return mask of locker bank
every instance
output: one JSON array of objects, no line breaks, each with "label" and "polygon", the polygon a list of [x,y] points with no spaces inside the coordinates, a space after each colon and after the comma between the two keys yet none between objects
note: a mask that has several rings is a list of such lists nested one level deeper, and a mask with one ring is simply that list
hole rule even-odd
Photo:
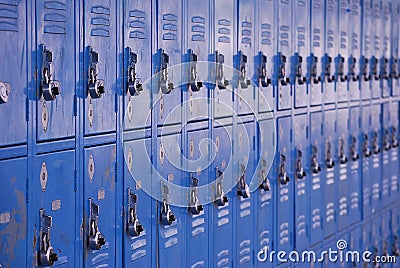
[{"label": "locker bank", "polygon": [[399,267],[400,257],[400,125],[400,0],[133,0],[0,0],[0,159],[0,267],[193,267]]}]

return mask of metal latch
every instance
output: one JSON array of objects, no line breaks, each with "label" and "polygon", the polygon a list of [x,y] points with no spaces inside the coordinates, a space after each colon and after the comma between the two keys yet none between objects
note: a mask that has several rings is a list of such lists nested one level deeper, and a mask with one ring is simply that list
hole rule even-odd
[{"label": "metal latch", "polygon": [[345,143],[344,139],[340,139],[339,142],[339,160],[341,164],[345,164],[347,163],[348,159],[345,152]]},{"label": "metal latch", "polygon": [[135,96],[140,94],[140,93],[143,89],[141,84],[136,76],[136,72],[137,56],[138,55],[133,52],[132,52],[131,48],[127,47],[125,50],[127,55],[127,63],[126,72],[127,70],[126,77],[126,85],[127,91],[130,95],[131,96]]},{"label": "metal latch", "polygon": [[0,83],[0,104],[2,103],[6,103],[8,100],[8,96],[10,95],[11,91],[11,85],[9,83],[1,82]]},{"label": "metal latch", "polygon": [[363,150],[364,156],[365,157],[367,157],[371,156],[372,153],[371,152],[369,146],[368,142],[369,144],[368,138],[369,140],[369,138],[367,134],[364,134]]},{"label": "metal latch", "polygon": [[264,52],[259,52],[258,57],[259,62],[257,70],[259,83],[259,86],[265,87],[269,86],[272,82],[270,78],[267,77],[267,56],[262,53]]},{"label": "metal latch", "polygon": [[286,156],[282,154],[280,156],[279,174],[279,180],[282,185],[286,185],[290,180],[289,176],[287,175],[286,168]]},{"label": "metal latch", "polygon": [[332,144],[329,142],[327,142],[326,147],[326,164],[327,168],[333,168],[335,165],[335,163],[333,159],[332,150]]},{"label": "metal latch", "polygon": [[167,53],[165,53],[163,49],[159,49],[158,51],[159,59],[159,66],[157,70],[156,70],[159,75],[159,88],[163,94],[169,94],[174,88],[173,82],[169,82],[168,74],[169,56]]},{"label": "metal latch", "polygon": [[45,45],[40,45],[41,61],[41,69],[40,76],[41,74],[40,81],[41,85],[40,86],[43,97],[46,101],[51,101],[55,99],[60,93],[60,82],[52,79],[53,73],[52,65],[53,61],[53,57],[51,51],[47,49]]},{"label": "metal latch", "polygon": [[90,95],[93,99],[99,98],[105,93],[104,82],[103,80],[98,79],[98,68],[97,66],[99,61],[99,57],[98,53],[93,50],[92,47],[89,47],[89,58],[88,79],[88,91]]},{"label": "metal latch", "polygon": [[199,81],[197,73],[197,64],[198,58],[196,54],[195,53],[194,54],[192,49],[190,49],[188,50],[189,62],[189,67],[188,72],[189,70],[188,77],[188,84],[192,91],[194,92],[198,92],[203,86],[203,82],[201,81]]},{"label": "metal latch", "polygon": [[301,150],[296,150],[296,177],[299,179],[303,179],[306,175],[306,173],[303,166],[302,161],[302,154],[303,154]]},{"label": "metal latch", "polygon": [[227,202],[228,204],[228,199],[223,190],[223,185],[222,187],[223,180],[223,176],[224,176],[223,172],[216,168],[216,174],[215,193],[215,199],[214,203],[218,206],[224,206]]},{"label": "metal latch", "polygon": [[278,77],[281,82],[282,85],[284,86],[291,82],[289,77],[286,77],[286,69],[287,57],[280,52],[278,54]]},{"label": "metal latch", "polygon": [[243,52],[239,51],[238,55],[239,65],[239,73],[240,71],[239,78],[239,83],[242,89],[248,88],[249,85],[250,87],[251,82],[246,73],[247,57]]},{"label": "metal latch", "polygon": [[219,89],[226,89],[229,85],[229,81],[225,78],[224,73],[224,55],[220,53],[217,51],[216,50],[214,54],[216,66],[216,83]]},{"label": "metal latch", "polygon": [[203,211],[203,207],[199,202],[197,192],[198,182],[198,178],[195,178],[192,173],[191,176],[191,184],[190,188],[189,207],[189,211],[192,215],[196,215],[200,214],[201,211]]},{"label": "metal latch", "polygon": [[376,57],[374,56],[372,56],[370,60],[370,71],[371,73],[370,77],[373,77],[376,81],[380,79],[380,75],[378,73],[378,61]]},{"label": "metal latch", "polygon": [[100,233],[98,224],[99,210],[99,205],[95,203],[94,203],[92,198],[89,198],[89,215],[88,224],[89,226],[88,241],[90,249],[95,250],[99,250],[104,244],[105,246],[105,238],[101,232]]},{"label": "metal latch", "polygon": [[321,81],[321,77],[319,76],[318,75],[318,68],[317,70],[318,59],[312,52],[311,54],[308,58],[308,67],[309,81],[312,83],[317,84]]},{"label": "metal latch", "polygon": [[131,237],[137,236],[141,235],[140,234],[144,229],[142,225],[139,221],[137,216],[136,209],[138,198],[136,194],[132,192],[132,188],[128,188],[128,219],[127,226],[128,232]]},{"label": "metal latch", "polygon": [[336,71],[337,81],[344,82],[347,80],[347,75],[344,74],[344,66],[345,58],[340,55],[339,54],[336,58]]},{"label": "metal latch", "polygon": [[335,78],[334,75],[331,75],[332,71],[331,64],[332,66],[332,58],[327,54],[325,54],[322,59],[323,69],[324,67],[324,73],[323,71],[324,78],[328,83],[332,83],[333,82]]},{"label": "metal latch", "polygon": [[363,78],[364,81],[369,81],[370,79],[370,74],[368,70],[369,64],[369,60],[364,56],[362,56],[360,62],[361,74]]},{"label": "metal latch", "polygon": [[169,203],[168,205],[169,197],[169,189],[167,185],[163,184],[162,187],[162,199],[163,197],[162,207],[160,213],[160,219],[162,224],[166,225],[170,225],[176,220],[175,216],[170,208]]},{"label": "metal latch", "polygon": [[359,159],[359,155],[357,151],[357,141],[356,137],[352,136],[351,139],[350,153],[352,161],[357,161]]},{"label": "metal latch", "polygon": [[302,64],[303,62],[303,57],[302,57],[297,53],[295,53],[294,57],[294,61],[292,73],[294,74],[295,80],[297,80],[299,85],[301,85],[305,83],[306,81],[306,77],[303,76]]},{"label": "metal latch", "polygon": [[318,159],[318,151],[317,147],[313,145],[312,148],[312,153],[311,164],[312,170],[314,174],[317,174],[322,170],[319,164]]},{"label": "metal latch", "polygon": [[40,235],[39,248],[40,246],[39,253],[39,265],[42,266],[52,266],[58,259],[58,255],[54,251],[53,247],[51,246],[50,235],[50,231],[52,227],[52,217],[48,215],[45,214],[45,210],[44,209],[40,209],[39,214],[40,212],[40,218],[41,224]]},{"label": "metal latch", "polygon": [[356,69],[355,71],[357,60],[355,57],[351,56],[349,58],[349,76],[351,80],[355,82],[358,81],[359,77],[360,76],[356,74]]},{"label": "metal latch", "polygon": [[237,194],[242,197],[245,198],[249,198],[250,196],[250,192],[249,187],[246,182],[246,170],[244,165],[242,164],[240,164],[240,178],[237,187]]}]

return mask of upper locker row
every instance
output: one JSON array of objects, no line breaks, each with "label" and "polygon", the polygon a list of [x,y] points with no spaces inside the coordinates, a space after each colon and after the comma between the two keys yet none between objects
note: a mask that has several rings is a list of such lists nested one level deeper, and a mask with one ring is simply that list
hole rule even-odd
[{"label": "upper locker row", "polygon": [[[184,100],[196,97],[213,97],[219,100],[209,109],[217,117],[231,116],[233,112],[220,106],[227,104],[243,114],[251,113],[252,106],[259,112],[297,108],[344,101],[396,96],[399,88],[398,43],[399,29],[398,20],[400,5],[395,1],[318,0],[310,1],[295,0],[268,1],[264,0],[188,1],[125,1],[121,2],[99,1],[25,1],[3,0],[0,4],[0,54],[3,62],[0,74],[0,124],[7,126],[8,131],[0,136],[0,147],[25,143],[27,139],[26,122],[32,114],[33,136],[38,142],[73,137],[75,133],[75,118],[79,118],[79,125],[84,136],[113,132],[116,128],[116,112],[128,113],[125,130],[150,126],[151,120],[146,120],[153,104],[158,124],[163,124],[167,114]],[[191,72],[185,85],[174,84],[180,74],[170,68],[183,62],[190,63]],[[210,61],[215,63],[207,76],[195,69],[198,61]],[[142,85],[155,73],[161,73],[153,90]],[[231,65],[242,72],[236,77],[220,64]],[[169,118],[170,124],[181,123],[181,114]],[[199,106],[187,108],[194,116],[204,108]],[[242,96],[236,99],[226,87],[232,88]],[[248,102],[248,106],[241,106],[241,100]],[[260,87],[260,94],[254,89]]]}]

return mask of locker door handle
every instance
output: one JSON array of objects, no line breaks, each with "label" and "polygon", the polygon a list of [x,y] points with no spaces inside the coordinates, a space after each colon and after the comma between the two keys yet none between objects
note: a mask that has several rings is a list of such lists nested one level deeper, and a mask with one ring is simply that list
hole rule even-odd
[{"label": "locker door handle", "polygon": [[197,72],[197,64],[198,58],[196,54],[192,52],[194,51],[190,49],[188,50],[189,60],[188,80],[188,84],[190,88],[193,92],[198,92],[203,86],[203,82],[199,80]]},{"label": "locker door handle", "polygon": [[214,200],[215,205],[220,206],[224,206],[227,202],[228,204],[228,199],[225,195],[222,184],[223,177],[224,175],[222,171],[220,171],[217,167],[216,172],[216,177],[215,194],[215,202]]},{"label": "locker door handle", "polygon": [[239,83],[241,87],[241,88],[245,89],[249,87],[247,86],[250,86],[251,82],[246,73],[247,61],[247,57],[243,52],[239,51],[238,57],[239,63],[238,65],[240,74],[239,77]]},{"label": "locker door handle", "polygon": [[272,83],[272,81],[267,75],[267,56],[266,56],[261,52],[259,52],[258,57],[258,61],[259,61],[257,70],[259,86],[267,87]]},{"label": "locker door handle", "polygon": [[344,66],[345,58],[340,55],[338,55],[336,59],[336,71],[337,81],[344,82],[347,80],[347,75],[344,74]]},{"label": "locker door handle", "polygon": [[289,83],[290,83],[290,79],[291,78],[287,77],[286,70],[287,57],[281,53],[279,51],[278,56],[278,77],[281,83],[281,85],[285,86],[286,85]]},{"label": "locker door handle", "polygon": [[159,88],[163,94],[168,94],[174,89],[174,85],[173,83],[169,81],[168,74],[169,58],[169,54],[165,53],[163,49],[159,49],[158,52],[158,63],[159,65],[157,70],[155,71],[158,73],[159,77]]},{"label": "locker door handle", "polygon": [[327,168],[333,168],[335,165],[335,163],[333,159],[332,150],[332,145],[329,141],[327,144],[326,159],[326,164]]},{"label": "locker door handle", "polygon": [[317,154],[318,156],[318,150],[316,146],[314,144],[312,147],[312,151],[313,155],[311,159],[311,164],[312,172],[315,174],[317,174],[322,170],[319,164]]},{"label": "locker door handle", "polygon": [[225,78],[224,73],[224,66],[223,68],[224,60],[224,55],[220,53],[217,51],[215,51],[214,55],[216,66],[216,71],[215,69],[216,75],[216,83],[219,89],[226,89],[229,85],[229,81]]},{"label": "locker door handle", "polygon": [[6,103],[8,102],[8,98],[11,92],[11,87],[10,83],[0,82],[0,104],[2,103]]},{"label": "locker door handle", "polygon": [[380,70],[381,68],[380,76],[382,79],[387,80],[389,79],[387,67],[388,63],[388,59],[386,57],[382,57],[384,58],[381,58],[380,63],[381,67]]},{"label": "locker door handle", "polygon": [[349,76],[351,80],[351,81],[355,82],[358,81],[359,77],[359,75],[357,75],[355,69],[357,61],[357,59],[355,57],[351,56],[349,58]]},{"label": "locker door handle", "polygon": [[176,218],[171,209],[168,203],[169,197],[169,190],[168,186],[163,184],[162,187],[162,192],[163,198],[162,207],[160,213],[160,220],[163,225],[171,225],[176,219]]},{"label": "locker door handle", "polygon": [[393,149],[394,148],[398,147],[399,144],[397,138],[397,129],[398,128],[394,127],[392,129],[391,141],[391,145]]},{"label": "locker door handle", "polygon": [[199,202],[198,196],[197,196],[198,178],[193,177],[193,174],[191,174],[191,184],[189,204],[189,209],[188,207],[189,213],[191,213],[193,215],[197,215],[201,213],[202,210],[203,212],[203,207]]},{"label": "locker door handle", "polygon": [[138,199],[137,195],[133,193],[131,188],[129,188],[128,191],[128,219],[127,226],[128,232],[131,237],[139,236],[144,229],[143,226],[138,219],[136,211],[137,211],[137,205]]},{"label": "locker door handle", "polygon": [[334,80],[335,79],[333,75],[331,75],[332,69],[331,71],[332,59],[328,54],[325,54],[322,60],[324,68],[324,78],[328,83],[332,83]]},{"label": "locker door handle", "polygon": [[250,191],[246,181],[246,173],[245,166],[242,164],[240,164],[241,174],[240,172],[240,177],[237,188],[237,195],[242,197],[245,198],[249,198],[250,196]]},{"label": "locker door handle", "polygon": [[265,191],[270,191],[271,189],[270,181],[269,179],[266,175],[266,171],[264,170],[261,171],[261,176],[262,182],[259,187]]},{"label": "locker door handle", "polygon": [[368,141],[368,135],[365,134],[364,136],[364,140],[363,147],[364,157],[370,157],[372,154],[369,148]]},{"label": "locker door handle", "polygon": [[299,85],[303,85],[307,80],[303,75],[302,65],[303,61],[303,57],[302,57],[297,53],[295,53],[294,58],[293,71],[292,69],[293,74]]},{"label": "locker door handle", "polygon": [[40,227],[41,225],[40,234],[40,238],[39,245],[40,243],[39,258],[39,265],[42,266],[53,266],[56,261],[58,260],[58,256],[54,251],[53,247],[51,246],[50,235],[50,231],[52,227],[52,217],[48,215],[45,214],[45,210],[44,209],[40,209],[40,222],[41,220]]},{"label": "locker door handle", "polygon": [[319,76],[318,75],[318,67],[317,69],[318,61],[318,57],[314,56],[314,54],[311,54],[308,58],[308,71],[309,81],[312,83],[317,84],[321,81],[321,77]]},{"label": "locker door handle", "polygon": [[339,159],[341,164],[346,164],[348,161],[348,159],[345,153],[345,143],[343,139],[340,139],[339,155]]},{"label": "locker door handle", "polygon": [[306,177],[307,174],[306,173],[303,166],[302,161],[302,151],[300,150],[296,150],[296,165],[295,163],[296,169],[296,176],[298,179],[302,179]]},{"label": "locker door handle", "polygon": [[370,70],[371,74],[370,77],[373,77],[375,81],[379,80],[380,79],[380,75],[378,73],[378,62],[375,56],[372,56],[370,60]]},{"label": "locker door handle", "polygon": [[360,61],[360,66],[361,72],[360,72],[362,76],[364,81],[369,81],[371,77],[370,76],[368,71],[369,61],[368,59],[363,56],[362,57]]},{"label": "locker door handle", "polygon": [[290,177],[287,175],[286,168],[286,156],[282,154],[281,154],[280,158],[281,160],[279,168],[279,181],[282,185],[286,185],[290,181]]},{"label": "locker door handle", "polygon": [[89,229],[88,236],[88,242],[90,249],[95,250],[99,250],[104,244],[105,246],[105,238],[101,232],[100,232],[98,224],[99,210],[99,205],[95,203],[94,203],[92,198],[89,198],[89,208],[88,229]]},{"label": "locker door handle", "polygon": [[381,150],[380,150],[378,138],[378,133],[376,132],[374,132],[374,137],[372,141],[372,150],[373,154],[379,154]]},{"label": "locker door handle", "polygon": [[52,79],[53,73],[52,66],[53,62],[53,58],[52,53],[50,50],[46,49],[46,46],[42,45],[40,45],[41,61],[41,67],[40,78],[41,84],[40,89],[41,87],[41,93],[43,97],[46,101],[50,101],[55,100],[57,96],[61,93],[60,90],[60,82]]},{"label": "locker door handle", "polygon": [[351,145],[350,150],[351,160],[353,161],[357,161],[359,159],[359,155],[357,151],[357,141],[355,137],[353,136],[351,139],[352,144]]},{"label": "locker door handle", "polygon": [[126,86],[127,92],[131,95],[129,96],[134,96],[139,95],[142,90],[143,90],[142,85],[137,77],[136,71],[137,61],[137,54],[133,52],[132,51],[129,47],[125,49],[125,52],[127,56],[126,71]]},{"label": "locker door handle", "polygon": [[95,99],[99,98],[105,93],[104,82],[103,80],[98,79],[98,67],[99,57],[98,53],[93,50],[92,47],[88,48],[89,52],[89,56],[88,77],[88,91],[91,98]]},{"label": "locker door handle", "polygon": [[389,130],[387,129],[385,129],[385,133],[383,137],[383,148],[385,151],[389,151],[391,148],[391,143],[389,141]]},{"label": "locker door handle", "polygon": [[397,70],[398,66],[398,60],[393,58],[391,58],[391,65],[390,63],[391,67],[390,66],[391,71],[389,77],[392,79],[398,79],[398,74]]}]

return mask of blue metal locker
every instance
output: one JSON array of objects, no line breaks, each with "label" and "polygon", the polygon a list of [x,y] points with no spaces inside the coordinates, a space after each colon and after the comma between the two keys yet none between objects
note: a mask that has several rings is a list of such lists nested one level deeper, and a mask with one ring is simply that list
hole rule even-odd
[{"label": "blue metal locker", "polygon": [[34,105],[36,117],[35,127],[37,141],[51,140],[75,136],[75,120],[74,101],[76,82],[75,72],[76,64],[76,49],[75,42],[76,38],[75,19],[75,5],[74,1],[68,0],[55,2],[51,1],[36,1],[35,6],[35,23],[36,27],[34,44],[33,49],[35,53],[35,68],[37,73],[36,84],[36,96],[37,100]]},{"label": "blue metal locker", "polygon": [[152,40],[152,34],[151,36],[152,26],[151,19],[153,7],[151,1],[137,1],[129,0],[123,2],[123,21],[119,20],[123,27],[118,27],[119,31],[123,31],[120,35],[122,40],[118,46],[120,58],[118,57],[119,61],[118,78],[119,90],[123,91],[118,93],[124,97],[123,108],[122,111],[123,129],[128,130],[149,127],[151,126],[151,97],[152,93],[151,74],[152,52],[151,48]]},{"label": "blue metal locker", "polygon": [[27,50],[28,45],[27,34],[27,22],[26,13],[27,5],[26,1],[3,1],[0,5],[0,38],[3,40],[0,52],[3,67],[0,76],[0,124],[7,127],[7,129],[0,138],[0,146],[6,146],[25,143],[27,142],[27,106],[28,97],[33,99],[35,95],[34,93],[28,96],[28,85],[27,62],[26,58],[29,52]]},{"label": "blue metal locker", "polygon": [[254,236],[254,228],[255,208],[254,197],[250,191],[249,185],[255,174],[255,148],[255,123],[252,115],[244,122],[240,121],[235,127],[234,131],[233,142],[234,150],[233,177],[237,183],[235,188],[231,191],[236,195],[232,201],[234,209],[234,227],[233,231],[234,237],[233,242],[234,257],[233,267],[247,267],[253,264],[255,260],[253,259],[254,253],[253,251],[255,244],[253,240]]},{"label": "blue metal locker", "polygon": [[323,125],[322,116],[322,112],[315,112],[310,114],[309,120],[310,132],[310,146],[309,150],[310,158],[310,171],[311,177],[309,201],[309,214],[310,224],[309,228],[310,232],[310,245],[313,246],[322,241],[323,236],[322,232],[323,228],[322,224],[324,216],[324,210],[321,205],[323,202],[322,187],[324,183],[324,175],[325,171],[320,167],[323,165],[323,151],[321,147],[324,146],[322,129]]},{"label": "blue metal locker", "polygon": [[293,248],[293,230],[294,232],[293,219],[294,206],[293,199],[293,174],[292,169],[293,158],[291,152],[292,144],[291,135],[292,137],[291,124],[291,117],[282,117],[277,119],[277,133],[278,137],[277,146],[277,152],[275,158],[276,164],[275,164],[277,185],[276,190],[277,191],[276,198],[276,211],[275,215],[280,215],[276,219],[276,248],[278,252],[282,250],[288,252]]},{"label": "blue metal locker", "polygon": [[382,176],[381,170],[382,160],[382,149],[381,142],[382,144],[381,121],[381,105],[375,104],[371,106],[370,130],[371,148],[371,152],[372,152],[370,165],[369,170],[369,175],[371,179],[371,198],[372,212],[380,210],[381,206]]},{"label": "blue metal locker", "polygon": [[365,241],[369,244],[370,251],[374,254],[372,254],[371,259],[373,260],[377,257],[375,256],[380,256],[384,255],[383,251],[382,250],[382,242],[384,239],[382,231],[382,217],[384,217],[383,213],[380,211],[376,213],[375,217],[371,217],[371,226],[370,239]]},{"label": "blue metal locker", "polygon": [[272,78],[274,74],[274,56],[276,52],[276,33],[275,6],[275,1],[268,1],[258,0],[256,3],[256,9],[255,13],[256,17],[255,24],[255,30],[256,36],[255,41],[255,69],[256,67],[255,81],[258,88],[256,91],[256,95],[258,103],[258,113],[268,112],[274,110],[275,104],[275,94],[273,89]]},{"label": "blue metal locker", "polygon": [[309,27],[310,21],[310,1],[293,1],[292,5],[293,19],[292,17],[293,45],[293,56],[291,56],[291,65],[290,76],[292,87],[292,91],[294,95],[294,108],[305,107],[308,105],[309,95],[308,97],[307,70],[307,60],[310,53],[310,31]]},{"label": "blue metal locker", "polygon": [[323,73],[322,68],[323,64],[322,59],[324,55],[324,37],[322,36],[324,33],[324,7],[325,3],[321,0],[313,0],[311,3],[311,9],[310,50],[311,53],[307,59],[307,67],[308,65],[307,74],[308,82],[310,85],[310,105],[314,106],[317,105],[321,105],[322,97],[322,89],[321,74]]},{"label": "blue metal locker", "polygon": [[336,103],[335,84],[335,58],[338,53],[339,38],[338,31],[338,25],[336,19],[334,19],[338,17],[338,0],[328,0],[325,4],[325,19],[324,23],[325,27],[324,36],[324,49],[325,53],[322,59],[322,71],[323,93],[323,101],[325,104]]},{"label": "blue metal locker", "polygon": [[[391,154],[391,122],[391,102],[383,102],[382,105],[382,116],[381,120],[382,126],[381,132],[382,140],[382,151],[381,182],[382,187],[381,190],[381,197],[382,207],[385,207],[389,205],[391,201],[390,194],[392,185],[391,184],[392,175],[397,176],[396,172],[395,172],[397,165],[396,166],[397,160],[392,163]],[[395,188],[392,190],[397,191],[397,189]],[[396,187],[397,185],[396,181],[395,183]]]},{"label": "blue metal locker", "polygon": [[[360,214],[353,213],[354,210],[351,206],[351,201],[349,193],[353,191],[354,186],[350,184],[354,178],[349,176],[350,168],[349,161],[352,161],[351,157],[349,148],[350,148],[349,121],[349,109],[345,108],[337,110],[337,148],[335,152],[337,155],[337,178],[336,176],[338,193],[337,198],[337,214],[338,231],[342,231],[347,227],[349,223],[348,218],[353,215],[357,217]],[[358,185],[359,184],[355,185],[355,189],[357,189]]]},{"label": "blue metal locker", "polygon": [[399,76],[400,72],[399,49],[399,45],[400,45],[399,41],[400,27],[399,23],[400,13],[400,3],[393,1],[391,8],[392,13],[391,18],[392,19],[391,24],[392,28],[391,35],[391,58],[390,62],[391,84],[391,96],[398,96],[400,92],[400,78]]},{"label": "blue metal locker", "polygon": [[328,238],[335,234],[337,229],[338,203],[337,175],[339,170],[337,155],[338,149],[338,142],[336,129],[337,127],[337,110],[327,110],[324,114],[324,130],[323,128],[324,136],[324,159],[325,159],[323,167],[325,171],[323,190],[324,200],[324,224],[323,222],[324,230],[324,234],[325,238]]},{"label": "blue metal locker", "polygon": [[399,101],[393,101],[390,106],[390,122],[391,120],[390,128],[391,130],[389,136],[390,143],[391,147],[390,154],[390,161],[393,168],[392,173],[390,179],[390,196],[391,202],[395,202],[398,200],[400,189],[399,183],[400,183],[399,173],[395,171],[400,169],[399,159],[399,147],[400,149],[399,142],[399,119],[397,115],[399,114]]},{"label": "blue metal locker", "polygon": [[115,256],[115,227],[117,223],[115,218],[116,204],[116,175],[115,171],[116,163],[116,148],[114,144],[85,148],[83,162],[84,167],[83,172],[84,185],[82,206],[84,215],[82,223],[83,233],[83,255],[84,267],[89,267],[95,265],[109,266],[113,267],[116,261]]},{"label": "blue metal locker", "polygon": [[232,267],[234,258],[232,239],[225,239],[233,236],[233,206],[232,202],[235,197],[235,193],[226,188],[228,186],[234,186],[233,180],[232,161],[233,150],[232,145],[232,125],[216,125],[213,129],[213,140],[215,147],[215,156],[214,160],[211,164],[210,181],[214,183],[213,198],[215,200],[212,206],[212,214],[211,218],[212,222],[210,237],[211,246],[209,250],[212,254],[211,259],[212,267]]},{"label": "blue metal locker", "polygon": [[234,87],[234,105],[238,114],[249,114],[256,113],[255,108],[255,88],[252,82],[254,76],[255,50],[254,51],[255,34],[254,30],[255,24],[255,0],[242,0],[238,2],[237,21],[237,53],[234,57],[235,62]]},{"label": "blue metal locker", "polygon": [[349,97],[350,101],[360,101],[360,84],[359,80],[360,68],[359,60],[360,62],[361,44],[361,18],[362,20],[361,13],[360,0],[349,0],[349,10],[348,41],[348,56],[349,56],[347,64],[348,64],[348,85]]},{"label": "blue metal locker", "polygon": [[363,207],[363,190],[365,186],[363,181],[362,174],[362,168],[363,168],[361,159],[362,151],[362,144],[363,136],[361,130],[361,122],[360,107],[356,106],[350,108],[349,113],[349,126],[348,149],[349,154],[348,158],[349,162],[348,176],[349,174],[348,184],[347,188],[349,189],[348,193],[349,211],[348,210],[349,216],[349,225],[358,224],[361,220],[362,211]]},{"label": "blue metal locker", "polygon": [[[387,209],[382,210],[381,215],[382,215],[381,220],[381,233],[380,242],[381,252],[383,256],[386,256],[393,255],[393,252],[391,252],[391,212],[389,208],[385,208]],[[383,262],[382,267],[392,267],[390,263],[384,263]]]},{"label": "blue metal locker", "polygon": [[154,201],[151,196],[152,184],[151,178],[152,167],[150,158],[151,154],[151,142],[150,138],[138,139],[124,142],[124,167],[123,196],[117,198],[117,202],[122,202],[123,206],[123,232],[123,263],[124,267],[134,266],[143,267],[155,267],[155,256],[153,240],[155,229],[155,224],[157,220],[154,215]]},{"label": "blue metal locker", "polygon": [[380,72],[381,80],[380,87],[381,93],[383,98],[387,98],[391,95],[390,88],[390,77],[391,69],[390,71],[391,63],[390,65],[391,55],[391,19],[392,15],[390,1],[386,1],[382,0],[381,3],[381,16],[382,30],[381,35],[382,47],[381,45],[382,52],[380,60]]},{"label": "blue metal locker", "polygon": [[336,93],[338,98],[337,101],[340,102],[347,102],[348,98],[348,90],[347,85],[348,75],[348,64],[346,64],[348,58],[349,46],[349,15],[347,11],[349,7],[348,0],[339,0],[338,26],[338,55],[335,59],[335,71],[336,75],[335,79]]},{"label": "blue metal locker", "polygon": [[361,36],[360,63],[359,61],[360,67],[360,92],[362,100],[367,100],[371,98],[371,81],[375,78],[372,73],[373,69],[371,68],[374,60],[372,57],[374,49],[373,45],[370,44],[374,41],[374,37],[372,29],[373,21],[372,17],[373,15],[371,7],[371,0],[362,0],[361,3],[361,14],[362,12],[361,21]]},{"label": "blue metal locker", "polygon": [[209,246],[209,227],[211,224],[210,212],[212,209],[212,204],[203,205],[205,201],[205,196],[199,195],[199,188],[209,183],[210,168],[209,166],[212,155],[210,154],[211,148],[209,143],[210,131],[207,124],[191,124],[188,128],[186,134],[184,150],[184,161],[183,166],[185,169],[182,180],[182,184],[190,188],[189,198],[186,210],[187,217],[186,222],[186,235],[185,239],[186,251],[186,267],[210,267],[209,260],[210,255]]},{"label": "blue metal locker", "polygon": [[382,37],[381,39],[382,31],[382,24],[381,15],[380,0],[371,0],[371,38],[371,45],[372,43],[371,52],[370,66],[371,78],[371,97],[375,99],[381,97],[381,92],[380,87],[381,83],[380,81],[381,77],[380,66],[380,61],[382,54]]},{"label": "blue metal locker", "polygon": [[77,96],[83,99],[84,108],[81,112],[81,118],[84,128],[83,133],[85,136],[113,131],[116,129],[116,86],[115,82],[116,78],[116,61],[117,57],[116,50],[116,4],[105,0],[101,1],[85,1],[83,5],[83,9],[82,13],[83,25],[81,29],[83,37],[83,52],[80,59],[83,66],[80,75],[81,85],[81,89]]},{"label": "blue metal locker", "polygon": [[392,235],[391,248],[391,252],[394,254],[399,254],[400,250],[400,214],[398,208],[398,204],[396,201],[391,207],[391,229]]},{"label": "blue metal locker", "polygon": [[75,226],[75,213],[76,209],[75,196],[75,154],[73,150],[68,151],[51,153],[35,156],[33,172],[30,177],[30,200],[28,225],[28,239],[32,241],[36,241],[32,247],[28,247],[29,263],[36,266],[60,266],[69,267],[74,266],[75,257],[75,247],[78,230]]},{"label": "blue metal locker", "polygon": [[183,28],[182,13],[182,1],[155,1],[155,12],[152,12],[153,16],[153,34],[154,38],[153,55],[153,73],[156,74],[152,83],[153,95],[153,107],[155,114],[155,118],[157,125],[170,124],[179,124],[181,121],[181,114],[179,110],[173,110],[181,105],[181,81],[182,71],[179,66],[182,61],[182,32]]},{"label": "blue metal locker", "polygon": [[162,201],[157,202],[157,206],[155,215],[157,220],[157,233],[155,237],[158,237],[157,253],[157,262],[160,267],[169,267],[174,266],[177,261],[185,266],[185,231],[184,227],[186,223],[187,210],[183,207],[173,206],[176,202],[175,198],[180,198],[171,186],[175,185],[183,185],[183,178],[181,168],[181,135],[178,133],[166,134],[162,133],[163,129],[160,129],[159,137],[157,137],[154,155],[155,155],[157,172],[153,176],[153,183],[155,190],[160,192],[155,194],[161,196]]},{"label": "blue metal locker", "polygon": [[182,49],[184,66],[183,70],[186,84],[182,85],[183,99],[185,104],[183,107],[186,116],[185,120],[188,121],[193,118],[200,119],[208,118],[211,111],[211,104],[208,99],[209,95],[209,87],[210,83],[209,79],[210,65],[206,62],[212,52],[211,47],[210,37],[212,25],[211,16],[211,1],[191,0],[186,0],[184,3],[184,16],[183,18],[185,27],[183,33],[183,47]]},{"label": "blue metal locker", "polygon": [[27,261],[31,262],[32,260],[27,257],[27,240],[30,240],[27,235],[27,195],[26,191],[27,169],[27,158],[25,157],[6,160],[0,160],[0,168],[2,171],[2,181],[0,195],[0,265],[3,267],[26,267]]},{"label": "blue metal locker", "polygon": [[213,54],[210,55],[209,61],[215,62],[215,70],[211,70],[213,82],[215,79],[215,86],[212,94],[213,98],[213,118],[231,117],[233,114],[233,90],[232,86],[233,78],[233,61],[237,48],[235,44],[237,37],[236,19],[237,9],[237,1],[235,0],[222,1],[212,0],[212,5],[214,17],[213,28]]},{"label": "blue metal locker", "polygon": [[[364,221],[362,225],[362,251],[369,251],[374,253],[374,251],[372,239],[373,239],[372,234],[372,223],[369,218],[368,220]],[[361,260],[362,265],[368,267],[368,263],[363,260]]]},{"label": "blue metal locker", "polygon": [[372,160],[371,139],[372,139],[370,131],[370,113],[371,113],[369,104],[364,106],[360,107],[361,129],[361,146],[360,151],[362,171],[362,183],[361,181],[362,189],[362,195],[363,220],[368,218],[375,210],[372,206],[372,180],[370,172],[371,172]]},{"label": "blue metal locker", "polygon": [[[275,128],[274,119],[262,120],[258,121],[258,131],[257,139],[258,141],[257,152],[259,167],[257,171],[260,181],[259,189],[253,194],[256,195],[255,202],[256,224],[254,248],[256,253],[266,248],[271,251],[275,249],[275,220],[273,216],[274,214],[274,201],[276,192],[275,192],[277,181],[273,179],[275,175],[273,167],[272,169],[273,159],[275,151],[276,139],[275,135],[269,135],[269,131]],[[257,267],[263,267],[264,263],[257,262]]]},{"label": "blue metal locker", "polygon": [[289,1],[279,1],[276,5],[277,10],[276,14],[277,14],[276,20],[278,29],[277,34],[277,53],[274,60],[275,66],[274,83],[276,95],[277,107],[278,110],[284,110],[292,108],[292,96],[290,82],[290,72],[292,49],[292,37],[291,30],[292,24],[291,20],[292,8],[291,0]]},{"label": "blue metal locker", "polygon": [[310,222],[308,209],[309,205],[308,201],[310,188],[309,186],[311,177],[309,168],[310,164],[308,130],[307,114],[299,114],[293,116],[292,127],[293,125],[293,141],[292,156],[293,154],[292,168],[294,175],[294,205],[295,209],[294,214],[294,221],[295,237],[294,235],[295,248],[300,251],[305,250],[309,248],[309,234],[308,229]]}]

